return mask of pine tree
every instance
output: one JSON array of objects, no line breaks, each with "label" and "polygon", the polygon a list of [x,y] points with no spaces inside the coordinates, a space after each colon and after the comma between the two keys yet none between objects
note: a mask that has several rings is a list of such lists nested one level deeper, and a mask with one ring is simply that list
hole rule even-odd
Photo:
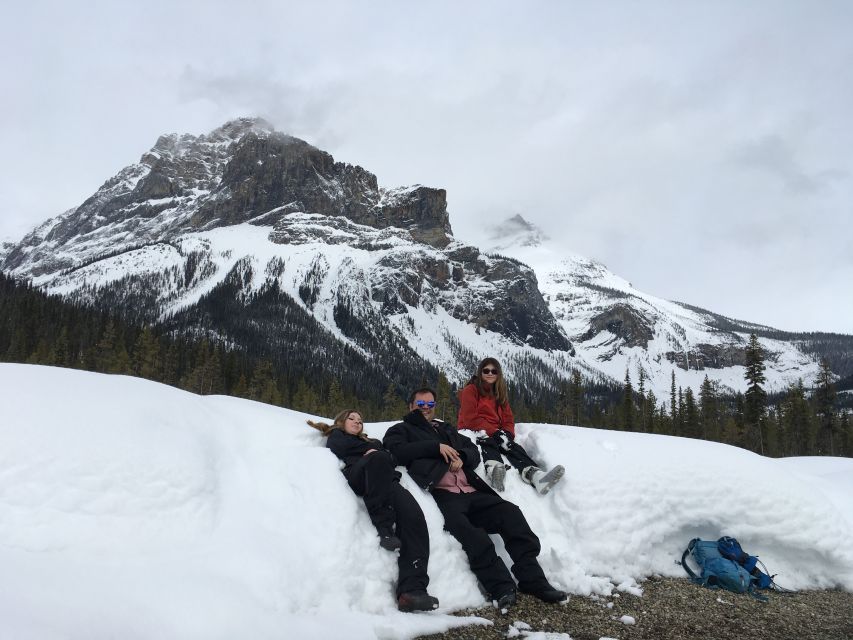
[{"label": "pine tree", "polygon": [[95,370],[101,372],[113,372],[116,368],[116,357],[117,337],[116,328],[114,323],[111,318],[107,323],[100,338],[95,347],[95,359],[94,357]]},{"label": "pine tree", "polygon": [[844,411],[841,415],[839,427],[841,444],[841,448],[840,455],[848,457],[853,457],[853,426],[851,426],[848,412]]},{"label": "pine tree", "polygon": [[397,389],[393,382],[389,382],[383,395],[382,406],[382,418],[386,420],[398,420],[406,413],[404,403],[398,394]]},{"label": "pine tree", "polygon": [[132,373],[131,368],[131,360],[122,334],[118,333],[116,341],[116,346],[114,363],[114,367],[111,373],[122,374],[128,374]]},{"label": "pine tree", "polygon": [[237,397],[244,398],[249,398],[250,396],[248,384],[245,374],[242,371],[235,386],[230,390],[230,395]]},{"label": "pine tree", "polygon": [[744,395],[738,391],[735,400],[735,411],[728,425],[726,432],[728,436],[726,441],[737,446],[746,447],[746,435],[745,408],[745,402]]},{"label": "pine tree", "polygon": [[667,434],[673,432],[669,423],[670,419],[666,412],[666,403],[661,401],[656,420],[659,427],[655,431],[656,433]]},{"label": "pine tree", "polygon": [[[206,395],[223,393],[224,387],[222,377],[222,362],[220,349],[217,344],[213,349],[211,355],[206,364],[205,378],[206,383],[202,393]],[[281,400],[279,395],[278,399],[271,403],[276,404],[280,404]]]},{"label": "pine tree", "polygon": [[744,395],[744,420],[746,428],[752,432],[757,440],[759,454],[764,455],[764,439],[762,431],[762,424],[766,409],[766,393],[763,387],[765,380],[765,367],[763,350],[756,335],[752,333],[746,351],[746,367],[744,376],[748,384],[746,393]]},{"label": "pine tree", "polygon": [[780,444],[782,455],[795,456],[809,455],[814,453],[814,439],[812,431],[809,409],[802,378],[796,383],[791,383],[781,407],[780,429],[781,433]]},{"label": "pine tree", "polygon": [[816,381],[816,388],[814,394],[815,411],[819,419],[820,431],[820,445],[822,454],[836,455],[834,434],[835,426],[835,415],[834,406],[836,398],[836,393],[832,375],[827,358],[822,358]]},{"label": "pine tree", "polygon": [[695,438],[699,437],[699,417],[692,388],[688,387],[684,394],[684,425],[683,427],[684,435]]},{"label": "pine tree", "polygon": [[675,413],[673,416],[673,435],[681,436],[685,436],[685,427],[684,394],[683,389],[679,385],[677,393],[677,404]]},{"label": "pine tree", "polygon": [[29,354],[29,350],[27,344],[27,332],[25,328],[20,326],[12,332],[10,343],[5,355],[4,360],[8,362],[25,362]]},{"label": "pine tree", "polygon": [[[177,344],[171,343],[166,347],[164,356],[162,362],[161,381],[170,385],[177,385],[180,377],[179,370],[180,348]],[[244,395],[243,397],[249,397]]]},{"label": "pine tree", "polygon": [[642,367],[638,367],[637,411],[637,431],[643,432],[646,431],[646,406],[645,377],[645,373]]},{"label": "pine tree", "polygon": [[571,410],[570,407],[570,382],[565,380],[560,380],[558,387],[558,394],[556,410],[556,422],[559,424],[563,424],[567,425],[571,424],[570,419]]},{"label": "pine tree", "polygon": [[55,340],[50,359],[50,363],[56,366],[65,367],[71,365],[73,360],[68,332],[68,328],[64,326]]},{"label": "pine tree", "polygon": [[160,346],[152,331],[149,327],[145,327],[139,334],[134,346],[133,353],[133,372],[137,375],[144,378],[154,380],[158,379],[161,367],[160,360]]},{"label": "pine tree", "polygon": [[569,387],[569,406],[570,410],[569,423],[576,426],[580,426],[584,392],[582,385],[581,375],[579,369],[573,369],[571,375],[571,379]]},{"label": "pine tree", "polygon": [[707,440],[718,440],[720,436],[718,427],[719,425],[719,408],[717,398],[716,390],[714,386],[706,375],[700,388],[699,398],[700,424],[701,424],[700,437]]},{"label": "pine tree", "polygon": [[624,390],[622,408],[622,422],[626,431],[634,431],[634,416],[635,412],[634,408],[633,387],[631,382],[629,370],[626,367]]},{"label": "pine tree", "polygon": [[767,455],[772,457],[776,457],[780,456],[780,449],[781,445],[779,431],[779,414],[774,406],[768,409],[765,421],[766,444],[765,447]]},{"label": "pine tree", "polygon": [[329,387],[328,398],[326,404],[328,410],[325,412],[332,416],[346,409],[343,395],[340,384],[336,378],[333,378]]},{"label": "pine tree", "polygon": [[672,435],[678,435],[677,430],[677,419],[678,413],[676,389],[676,379],[674,369],[671,372],[670,406],[670,412],[669,433]]},{"label": "pine tree", "polygon": [[[211,393],[213,383],[211,379],[214,375],[218,375],[218,371],[214,372],[214,367],[211,362],[213,355],[208,341],[205,339],[197,345],[195,350],[192,369],[185,375],[181,381],[181,387],[194,393],[203,395]],[[218,361],[215,368],[218,369]]]},{"label": "pine tree", "polygon": [[453,410],[455,406],[449,382],[443,371],[439,373],[436,390],[437,396],[436,400],[435,415],[438,419],[454,423],[456,422],[456,417]]},{"label": "pine tree", "polygon": [[[657,398],[652,389],[649,389],[645,406],[644,426],[643,430],[648,433],[659,433],[660,429],[658,425],[657,412]],[[661,404],[661,408],[663,409],[664,404]]]},{"label": "pine tree", "polygon": [[[249,392],[252,398],[261,402],[277,405],[281,403],[281,396],[271,362],[267,360],[259,360],[254,368],[249,385]],[[308,387],[304,379],[300,379],[300,387],[297,392],[298,404],[295,408],[301,411],[314,414],[318,410],[316,393]]]}]

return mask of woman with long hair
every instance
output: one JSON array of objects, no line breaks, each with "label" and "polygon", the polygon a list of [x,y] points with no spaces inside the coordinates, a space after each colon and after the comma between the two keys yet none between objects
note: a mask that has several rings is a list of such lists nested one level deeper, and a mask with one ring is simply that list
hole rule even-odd
[{"label": "woman with long hair", "polygon": [[506,470],[503,460],[503,456],[519,471],[523,480],[532,486],[543,496],[564,476],[564,467],[559,464],[546,473],[539,466],[515,440],[515,422],[508,398],[507,387],[500,364],[495,358],[487,357],[479,363],[476,373],[459,393],[460,407],[457,423],[458,429],[485,430],[487,436],[478,438],[487,475],[493,487],[499,492],[504,490]]},{"label": "woman with long hair", "polygon": [[363,498],[369,516],[379,535],[381,547],[390,551],[399,550],[398,565],[397,602],[399,610],[408,612],[432,610],[438,608],[438,599],[427,593],[428,578],[429,538],[426,523],[422,510],[410,493],[400,485],[401,474],[396,471],[396,462],[379,440],[369,438],[363,430],[363,419],[360,411],[349,409],[339,413],[331,425],[308,420],[308,424],[327,436],[326,445],[345,465],[342,471],[354,493]]}]

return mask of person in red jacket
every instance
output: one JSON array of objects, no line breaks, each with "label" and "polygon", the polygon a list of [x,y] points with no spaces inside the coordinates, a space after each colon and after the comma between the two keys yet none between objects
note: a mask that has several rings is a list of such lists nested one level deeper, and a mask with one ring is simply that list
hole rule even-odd
[{"label": "person in red jacket", "polygon": [[507,388],[499,361],[490,357],[482,360],[478,365],[477,372],[459,393],[460,408],[456,427],[474,430],[484,430],[487,436],[478,438],[487,475],[496,491],[503,491],[506,471],[502,456],[506,456],[507,460],[519,471],[523,480],[532,486],[543,496],[564,476],[564,466],[558,465],[546,473],[539,466],[515,440],[514,418],[508,399]]}]

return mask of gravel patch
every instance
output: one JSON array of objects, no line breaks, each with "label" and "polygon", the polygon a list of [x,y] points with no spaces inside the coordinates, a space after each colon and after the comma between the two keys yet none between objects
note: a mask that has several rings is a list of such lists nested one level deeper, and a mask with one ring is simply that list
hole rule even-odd
[{"label": "gravel patch", "polygon": [[794,594],[769,593],[769,602],[763,603],[747,595],[703,588],[685,579],[651,577],[640,585],[644,592],[642,597],[621,593],[608,597],[571,596],[568,602],[557,605],[546,604],[530,596],[520,594],[519,603],[503,615],[491,606],[455,612],[459,615],[475,615],[493,621],[494,625],[463,627],[440,634],[423,636],[418,640],[495,640],[514,637],[524,640],[527,634],[538,640],[565,640],[565,636],[544,634],[567,634],[574,640],[599,640],[603,638],[622,640],[726,640],[756,638],[779,640],[853,640],[853,593],[842,591],[805,591]]}]

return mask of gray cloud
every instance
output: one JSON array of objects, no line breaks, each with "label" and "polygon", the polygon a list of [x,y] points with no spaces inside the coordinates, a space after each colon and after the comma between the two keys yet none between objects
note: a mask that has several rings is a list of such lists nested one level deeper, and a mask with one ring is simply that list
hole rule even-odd
[{"label": "gray cloud", "polygon": [[812,194],[824,189],[831,181],[844,178],[845,173],[837,168],[813,172],[806,171],[798,161],[790,144],[778,135],[766,135],[761,138],[743,143],[733,153],[733,159],[743,166],[764,171],[778,178],[791,193]]},{"label": "gray cloud", "polygon": [[455,3],[247,2],[238,9],[226,2],[152,2],[137,6],[103,2],[75,8],[59,2],[38,2],[12,8],[0,37],[7,81],[0,121],[6,151],[0,158],[0,190],[4,195],[0,235],[22,235],[25,229],[82,201],[119,168],[136,160],[163,132],[203,133],[238,115],[258,115],[344,160],[369,168],[386,187],[419,182],[447,189],[452,224],[458,237],[478,244],[493,223],[520,212],[573,252],[599,259],[646,291],[781,328],[853,330],[853,303],[836,294],[850,285],[853,123],[853,87],[846,81],[852,50],[853,5],[845,2],[660,3]]}]

